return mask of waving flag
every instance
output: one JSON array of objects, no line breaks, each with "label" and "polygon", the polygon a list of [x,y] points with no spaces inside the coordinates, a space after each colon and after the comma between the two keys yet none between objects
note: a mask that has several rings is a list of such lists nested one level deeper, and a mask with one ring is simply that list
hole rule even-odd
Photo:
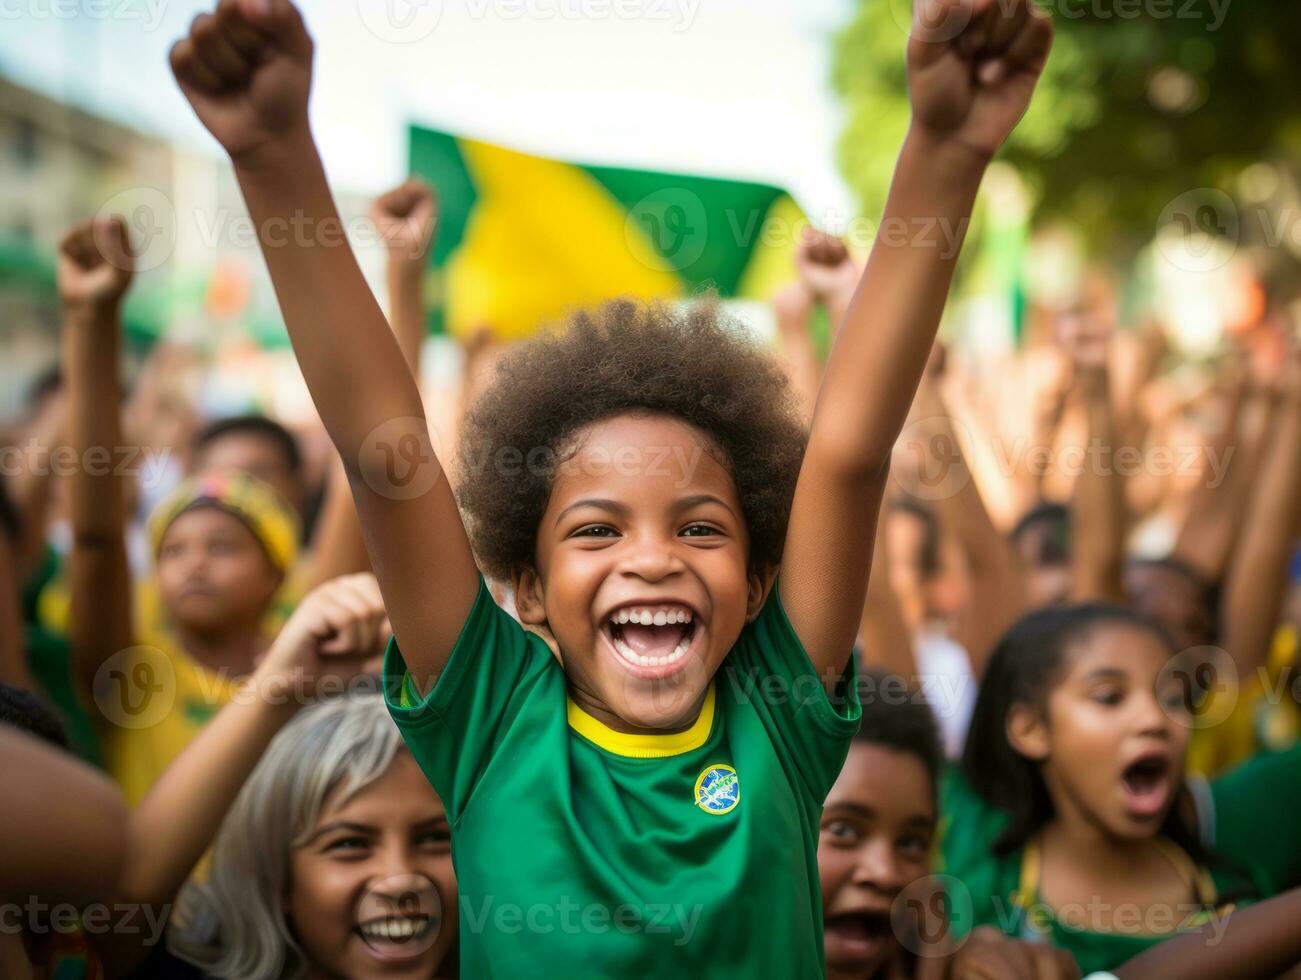
[{"label": "waving flag", "polygon": [[562,162],[414,126],[411,131],[411,171],[434,184],[441,200],[440,227],[426,286],[433,330],[465,338],[485,328],[501,339],[519,339],[575,309],[622,296],[648,300],[689,296],[711,287],[724,297],[768,299],[775,288],[792,276],[793,253],[804,215],[786,191],[766,184]]}]

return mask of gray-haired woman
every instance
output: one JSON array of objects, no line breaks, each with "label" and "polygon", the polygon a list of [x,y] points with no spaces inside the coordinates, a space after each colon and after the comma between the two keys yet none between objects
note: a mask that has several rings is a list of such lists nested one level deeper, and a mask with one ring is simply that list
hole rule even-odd
[{"label": "gray-haired woman", "polygon": [[[381,601],[372,575],[336,579],[306,597],[241,695],[228,704],[167,771],[137,811],[120,899],[163,908],[181,890],[166,932],[166,949],[156,947],[138,975],[178,976],[191,963],[199,976],[244,980],[282,980],[348,976],[424,978],[456,975],[457,892],[450,851],[450,830],[442,804],[410,756],[378,693],[350,693],[316,703],[295,715],[295,705],[344,688],[370,666],[386,632]],[[139,945],[115,950],[111,942],[96,944],[111,974],[129,973],[150,952]],[[215,834],[206,879],[180,886]]]}]

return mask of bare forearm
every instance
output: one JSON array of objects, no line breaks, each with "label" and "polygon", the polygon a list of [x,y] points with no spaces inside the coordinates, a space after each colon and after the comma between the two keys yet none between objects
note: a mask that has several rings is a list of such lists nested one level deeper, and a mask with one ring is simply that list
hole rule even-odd
[{"label": "bare forearm", "polygon": [[406,362],[414,378],[420,379],[421,353],[426,334],[426,320],[423,299],[423,260],[414,260],[405,256],[390,255],[388,262],[387,279],[393,331]]},{"label": "bare forearm", "polygon": [[[1204,472],[1189,507],[1189,516],[1182,526],[1174,548],[1174,554],[1197,570],[1207,582],[1220,581],[1225,573],[1254,479],[1258,457],[1253,450],[1262,432],[1251,432],[1262,427],[1242,424],[1252,412],[1243,413],[1243,397],[1240,389],[1232,394],[1224,428],[1207,448]],[[1216,467],[1227,467],[1217,473]]]},{"label": "bare forearm", "polygon": [[120,901],[157,905],[170,903],[215,837],[233,801],[276,733],[289,721],[295,709],[292,693],[271,687],[256,673],[237,697],[209,723],[166,770],[130,817],[128,854],[118,888]]},{"label": "bare forearm", "polygon": [[311,588],[338,576],[370,570],[370,564],[354,502],[345,471],[341,463],[336,458],[332,463],[326,478],[325,498],[310,557],[307,577],[303,584],[304,588]]},{"label": "bare forearm", "polygon": [[1264,902],[1234,911],[1226,925],[1212,924],[1162,943],[1132,959],[1114,970],[1118,980],[1149,980],[1168,977],[1183,980],[1218,980],[1229,975],[1242,980],[1267,980],[1278,976],[1301,961],[1301,932],[1295,925],[1301,918],[1301,890],[1293,890]]},{"label": "bare forearm", "polygon": [[[126,520],[123,481],[111,464],[114,447],[120,445],[120,391],[118,379],[119,331],[117,308],[71,309],[66,314],[63,336],[65,381],[68,401],[67,437],[77,463],[70,481],[69,508],[73,532],[73,546],[70,559],[70,639],[77,671],[87,690],[104,659],[130,645],[132,633],[130,575],[125,542]],[[102,456],[106,465],[94,465],[93,461]]]},{"label": "bare forearm", "polygon": [[276,143],[257,158],[236,160],[236,173],[259,238],[297,359],[324,423],[347,467],[355,468],[368,435],[391,419],[424,417],[418,391],[401,352],[361,272],[344,232],[317,149],[308,132]]},{"label": "bare forearm", "polygon": [[864,664],[907,679],[910,684],[915,682],[917,670],[912,638],[890,576],[889,562],[885,550],[886,519],[882,518],[878,523],[874,541],[872,571],[870,576],[860,629]]},{"label": "bare forearm", "polygon": [[1284,598],[1286,586],[1286,564],[1295,540],[1293,534],[1301,507],[1301,391],[1294,391],[1282,402],[1269,442],[1273,448],[1260,470],[1255,494],[1247,511],[1245,529],[1228,576],[1224,610],[1225,644],[1238,665],[1239,676],[1245,676],[1265,661]]},{"label": "bare forearm", "polygon": [[1124,601],[1123,580],[1123,557],[1125,530],[1123,484],[1114,464],[1114,423],[1105,372],[1100,370],[1086,376],[1083,383],[1088,438],[1083,469],[1075,484],[1073,503],[1073,597],[1076,601],[1099,600]]},{"label": "bare forearm", "polygon": [[951,453],[941,462],[952,492],[940,494],[935,504],[942,524],[954,534],[970,566],[973,598],[959,625],[957,638],[968,651],[977,675],[993,645],[1020,612],[1020,581],[1013,554],[1007,541],[995,528],[967,464],[965,440],[959,440],[945,402],[933,382],[924,381],[918,395],[918,406],[922,416],[932,419],[941,442]]},{"label": "bare forearm", "polygon": [[888,464],[891,449],[904,421],[933,342],[985,163],[963,147],[933,142],[914,130],[905,141],[882,219],[881,231],[831,354],[815,411],[811,441],[823,442],[848,465],[860,470],[879,470]]}]

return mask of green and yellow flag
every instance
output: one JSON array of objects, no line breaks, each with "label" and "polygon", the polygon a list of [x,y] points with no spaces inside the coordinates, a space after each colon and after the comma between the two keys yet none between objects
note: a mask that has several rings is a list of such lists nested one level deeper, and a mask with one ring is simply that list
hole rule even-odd
[{"label": "green and yellow flag", "polygon": [[793,257],[804,215],[788,193],[777,187],[748,182],[562,162],[414,126],[410,135],[411,171],[436,186],[440,201],[440,226],[426,286],[433,330],[465,338],[485,329],[504,341],[528,336],[544,324],[562,319],[569,311],[621,296],[646,300],[688,296],[712,287],[720,296],[764,300],[793,275]]}]

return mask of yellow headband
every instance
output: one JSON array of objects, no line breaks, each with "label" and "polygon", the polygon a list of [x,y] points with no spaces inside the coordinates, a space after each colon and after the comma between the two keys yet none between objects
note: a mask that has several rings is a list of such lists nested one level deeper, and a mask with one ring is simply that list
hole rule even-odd
[{"label": "yellow headband", "polygon": [[186,480],[155,508],[148,521],[149,536],[153,553],[157,558],[166,531],[179,516],[197,505],[206,504],[217,506],[242,520],[262,545],[273,564],[281,571],[288,571],[297,557],[299,525],[296,515],[286,506],[269,486],[245,473],[227,471],[207,473]]}]

